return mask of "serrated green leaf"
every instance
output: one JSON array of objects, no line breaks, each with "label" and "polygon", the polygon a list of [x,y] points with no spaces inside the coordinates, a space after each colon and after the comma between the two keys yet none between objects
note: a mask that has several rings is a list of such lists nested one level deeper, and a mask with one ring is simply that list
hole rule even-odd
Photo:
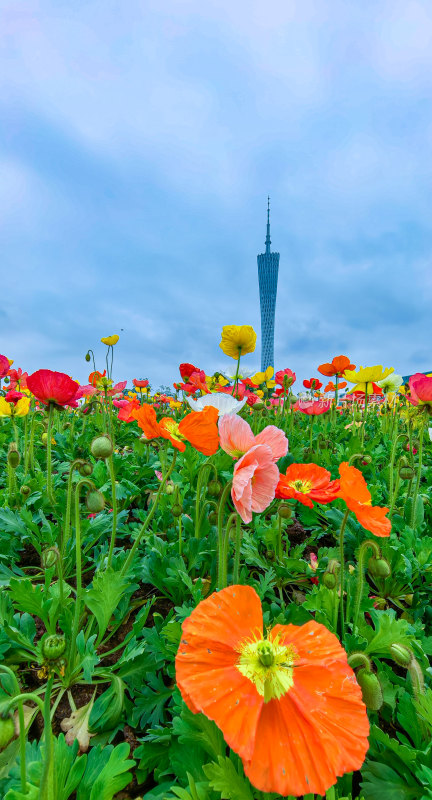
[{"label": "serrated green leaf", "polygon": [[221,798],[225,798],[228,800],[254,800],[249,781],[245,778],[244,774],[238,772],[230,759],[226,757],[218,756],[218,763],[210,763],[203,766],[203,770],[210,783],[211,788],[221,793]]},{"label": "serrated green leaf", "polygon": [[130,581],[119,572],[115,572],[113,568],[110,567],[105,570],[97,572],[93,578],[92,587],[85,592],[84,597],[84,602],[90,610],[95,616],[98,624],[99,632],[97,640],[97,644],[102,640],[114,611],[119,603],[123,593]]}]

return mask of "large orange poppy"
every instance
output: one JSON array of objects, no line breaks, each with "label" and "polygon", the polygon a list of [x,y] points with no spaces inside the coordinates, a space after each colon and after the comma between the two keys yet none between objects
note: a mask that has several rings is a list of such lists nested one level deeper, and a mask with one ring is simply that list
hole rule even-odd
[{"label": "large orange poppy", "polygon": [[355,369],[355,365],[351,364],[350,359],[343,355],[334,357],[331,363],[325,363],[321,365],[317,368],[320,373],[328,377],[332,377],[337,375],[339,377],[343,376],[345,370],[350,369],[350,370]]},{"label": "large orange poppy", "polygon": [[275,496],[282,499],[296,499],[301,503],[311,508],[313,507],[313,501],[321,503],[328,503],[335,499],[339,496],[339,492],[340,484],[339,480],[332,480],[330,473],[325,469],[313,463],[299,464],[294,463],[288,466],[285,474],[280,474]]},{"label": "large orange poppy", "polygon": [[386,516],[389,510],[387,507],[372,506],[371,501],[371,496],[364,478],[360,470],[348,464],[348,462],[344,462],[339,465],[340,479],[340,490],[338,496],[343,499],[347,506],[355,515],[361,525],[375,535],[381,537],[386,537],[390,535],[391,527],[391,522]]},{"label": "large orange poppy", "polygon": [[261,603],[253,587],[236,585],[215,593],[201,602],[183,624],[181,641],[176,658],[176,679],[184,701],[194,713],[202,712],[219,726],[228,745],[241,757],[246,775],[254,786],[264,792],[275,792],[281,796],[317,793],[322,796],[339,776],[361,767],[367,751],[369,727],[366,709],[354,674],[347,662],[347,656],[337,638],[322,625],[312,621],[302,626],[277,625],[264,637]]},{"label": "large orange poppy", "polygon": [[219,410],[209,405],[199,412],[191,412],[178,423],[171,417],[164,417],[157,423],[155,408],[149,405],[145,404],[130,413],[137,421],[139,426],[144,432],[145,436],[149,439],[161,437],[169,440],[173,446],[181,452],[185,451],[186,441],[205,455],[212,455],[217,451],[219,444],[217,422]]}]

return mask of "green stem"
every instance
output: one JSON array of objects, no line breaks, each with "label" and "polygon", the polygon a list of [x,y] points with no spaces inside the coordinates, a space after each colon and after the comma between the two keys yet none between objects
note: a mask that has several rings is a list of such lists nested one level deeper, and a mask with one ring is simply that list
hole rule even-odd
[{"label": "green stem", "polygon": [[344,643],[345,630],[344,607],[344,593],[345,573],[344,550],[344,533],[349,513],[348,507],[345,512],[341,526],[339,537],[340,561],[340,612],[341,634],[341,642]]},{"label": "green stem", "polygon": [[229,481],[225,486],[222,492],[221,497],[219,502],[217,528],[218,526],[218,550],[217,573],[217,588],[219,589],[224,588],[227,584],[221,585],[224,579],[224,537],[223,522],[225,506],[232,488],[232,481]]},{"label": "green stem", "polygon": [[215,479],[217,479],[217,470],[214,464],[208,461],[201,465],[198,471],[196,492],[195,509],[195,538],[200,538],[200,531],[202,516],[200,512],[201,493],[204,485],[208,485],[208,479],[209,475],[206,475],[206,471],[210,468],[210,475],[212,470],[214,471]]},{"label": "green stem", "polygon": [[361,439],[362,447],[364,446],[364,442],[365,430],[367,414],[368,402],[368,385],[366,382],[365,387],[365,399],[363,416],[362,435]]},{"label": "green stem", "polygon": [[107,568],[111,566],[116,537],[117,523],[117,515],[118,511],[117,509],[116,488],[114,464],[112,453],[107,460],[108,462],[111,484],[113,517],[112,522],[112,530],[107,562]]},{"label": "green stem", "polygon": [[75,657],[73,655],[78,631],[81,608],[82,586],[82,565],[81,538],[80,515],[80,491],[82,486],[86,485],[93,488],[93,484],[84,478],[76,483],[75,492],[75,544],[76,566],[76,597],[74,613],[68,659],[68,662],[71,672],[74,666]]},{"label": "green stem", "polygon": [[47,494],[50,502],[54,507],[55,499],[53,490],[52,477],[52,461],[51,446],[52,424],[53,415],[54,407],[52,403],[49,403],[48,415],[47,438],[46,448],[47,462]]},{"label": "green stem", "polygon": [[219,588],[225,588],[228,584],[228,572],[229,550],[229,546],[230,536],[232,528],[236,525],[237,514],[236,510],[229,515],[225,529],[223,540],[223,565],[222,586]]},{"label": "green stem", "polygon": [[238,348],[239,351],[236,370],[234,386],[233,395],[234,398],[235,396],[237,391],[240,362],[241,356],[241,347]]},{"label": "green stem", "polygon": [[311,416],[310,427],[310,441],[309,446],[310,452],[309,456],[311,457],[312,455],[312,451],[313,447],[312,443],[313,437],[313,422],[314,418],[312,414]]},{"label": "green stem", "polygon": [[279,514],[278,517],[278,528],[277,551],[277,557],[280,562],[282,562],[283,555],[282,540],[282,518]]},{"label": "green stem", "polygon": [[367,551],[370,547],[373,550],[376,558],[381,558],[381,552],[379,546],[372,540],[365,540],[359,548],[357,584],[353,618],[353,632],[356,632],[358,616],[359,615],[364,583],[364,563]]},{"label": "green stem", "polygon": [[416,503],[420,485],[422,469],[423,437],[424,439],[424,426],[422,426],[420,432],[419,446],[418,455],[418,463],[417,476],[412,499],[411,528],[415,528],[414,527],[416,508]]},{"label": "green stem", "polygon": [[242,537],[241,518],[237,513],[236,522],[235,551],[234,565],[233,578],[233,583],[238,585],[239,579],[240,562],[241,552],[241,543]]},{"label": "green stem", "polygon": [[121,570],[121,575],[125,575],[129,571],[134,558],[135,554],[146,531],[155,514],[160,496],[164,489],[165,485],[173,470],[176,462],[177,451],[175,448],[172,461],[161,482],[152,506],[139,532],[137,537]]},{"label": "green stem", "polygon": [[[20,744],[20,767],[21,789],[23,794],[27,794],[26,781],[26,743],[25,720],[23,706],[23,702],[18,703],[19,732]],[[11,678],[17,697],[20,693],[20,688],[15,674],[12,669],[11,669],[5,665],[0,664],[0,669],[7,674]]]},{"label": "green stem", "polygon": [[178,546],[179,554],[181,557],[182,553],[182,514],[180,514],[178,518]]}]

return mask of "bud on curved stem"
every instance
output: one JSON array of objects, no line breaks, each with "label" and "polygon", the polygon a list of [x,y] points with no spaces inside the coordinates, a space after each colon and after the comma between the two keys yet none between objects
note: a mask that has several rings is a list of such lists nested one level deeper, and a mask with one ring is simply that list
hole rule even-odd
[{"label": "bud on curved stem", "polygon": [[376,559],[381,559],[381,551],[375,540],[365,540],[360,547],[358,557],[358,575],[356,596],[355,600],[353,618],[353,631],[356,632],[357,624],[360,608],[364,582],[364,561],[368,549],[371,548]]}]

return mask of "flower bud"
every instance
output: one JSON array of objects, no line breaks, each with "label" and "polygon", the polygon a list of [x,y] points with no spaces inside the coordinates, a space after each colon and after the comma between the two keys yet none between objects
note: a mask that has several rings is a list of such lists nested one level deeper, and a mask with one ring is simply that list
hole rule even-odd
[{"label": "flower bud", "polygon": [[85,356],[85,360],[88,362],[90,362],[91,358],[90,354],[88,351]]},{"label": "flower bud", "polygon": [[326,571],[323,575],[322,579],[323,585],[330,590],[331,590],[335,589],[336,585],[336,576],[332,573]]},{"label": "flower bud", "polygon": [[258,401],[252,405],[253,412],[254,411],[256,412],[261,411],[265,408],[264,403],[260,401]]},{"label": "flower bud", "polygon": [[7,746],[14,737],[15,733],[13,718],[8,714],[6,716],[0,715],[0,750],[6,748]]},{"label": "flower bud", "polygon": [[43,637],[41,642],[42,654],[44,658],[49,661],[54,661],[62,656],[66,648],[66,641],[64,635],[53,634],[55,635],[46,635]]},{"label": "flower bud", "polygon": [[361,688],[363,701],[368,709],[374,711],[378,711],[381,707],[383,703],[383,698],[381,685],[376,674],[367,670],[366,668],[360,668],[356,674],[357,681]]},{"label": "flower bud", "polygon": [[376,577],[385,578],[389,577],[391,575],[391,571],[390,566],[387,560],[383,558],[376,559],[373,555],[368,561],[368,569],[372,576]]},{"label": "flower bud", "polygon": [[83,462],[80,466],[79,464],[78,470],[79,474],[83,477],[87,477],[92,474],[93,470],[93,465],[88,462]]},{"label": "flower bud", "polygon": [[207,492],[209,496],[214,497],[219,497],[220,494],[222,490],[222,485],[219,480],[215,479],[209,482],[207,488]]},{"label": "flower bud", "polygon": [[105,500],[104,496],[100,491],[96,490],[90,490],[87,495],[85,501],[87,509],[92,513],[98,513],[102,511],[105,507]]},{"label": "flower bud", "polygon": [[362,460],[362,464],[365,465],[370,465],[372,462],[372,457],[368,454],[364,454]]},{"label": "flower bud", "polygon": [[28,485],[24,485],[20,487],[20,494],[25,498],[26,498],[30,495],[31,491],[30,487]]},{"label": "flower bud", "polygon": [[48,436],[46,432],[43,432],[41,436],[41,441],[45,446],[47,443]]},{"label": "flower bud", "polygon": [[58,548],[54,546],[42,550],[41,557],[41,565],[43,569],[48,569],[54,566],[59,561],[60,555]]},{"label": "flower bud", "polygon": [[180,517],[183,512],[183,508],[179,501],[172,506],[171,511],[174,517],[178,518],[179,517]]},{"label": "flower bud", "polygon": [[16,469],[20,462],[20,455],[17,446],[14,442],[10,442],[9,446],[7,458],[8,463],[11,468]]},{"label": "flower bud", "polygon": [[107,434],[103,434],[103,435],[96,437],[92,442],[90,447],[91,453],[95,458],[100,459],[107,459],[112,455],[113,451],[113,446],[111,438]]},{"label": "flower bud", "polygon": [[400,643],[395,642],[390,645],[390,654],[393,660],[399,665],[403,667],[407,668],[411,662],[413,658],[413,654],[411,650],[406,646]]},{"label": "flower bud", "polygon": [[165,490],[166,494],[171,495],[175,492],[175,487],[172,481],[167,481],[165,485]]},{"label": "flower bud", "polygon": [[209,514],[208,516],[208,520],[210,523],[211,524],[216,524],[217,522],[218,517],[216,511],[212,510]]},{"label": "flower bud", "polygon": [[410,465],[401,465],[399,468],[399,477],[403,480],[412,480],[416,474],[414,468]]},{"label": "flower bud", "polygon": [[284,519],[290,519],[292,515],[293,511],[292,507],[287,504],[280,504],[280,505],[277,512],[280,517]]}]

